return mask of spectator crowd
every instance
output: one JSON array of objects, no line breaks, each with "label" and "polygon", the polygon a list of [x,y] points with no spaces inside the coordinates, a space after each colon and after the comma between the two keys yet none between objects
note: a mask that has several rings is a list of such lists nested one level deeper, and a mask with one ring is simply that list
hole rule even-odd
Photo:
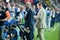
[{"label": "spectator crowd", "polygon": [[46,8],[44,8],[43,4],[37,2],[33,4],[29,2],[27,2],[23,5],[18,4],[14,3],[7,2],[5,3],[2,1],[0,1],[0,40],[34,40],[34,31],[36,27],[38,31],[38,33],[37,38],[38,36],[40,40],[45,40],[44,33],[44,31],[48,30],[49,31],[50,31],[52,26],[54,29],[54,25],[56,22],[60,22],[60,17],[59,19],[60,13],[56,10],[54,9],[56,8],[53,8],[46,6]]}]

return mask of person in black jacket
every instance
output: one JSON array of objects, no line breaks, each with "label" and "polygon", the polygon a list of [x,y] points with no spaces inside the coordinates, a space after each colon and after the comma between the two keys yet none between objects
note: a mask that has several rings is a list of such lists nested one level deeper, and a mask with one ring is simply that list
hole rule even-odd
[{"label": "person in black jacket", "polygon": [[0,6],[0,40],[3,40],[4,36],[3,38],[4,28],[4,22],[7,21],[7,17],[5,12],[2,10],[2,6]]},{"label": "person in black jacket", "polygon": [[33,40],[34,36],[34,32],[33,23],[34,17],[33,19],[34,14],[31,9],[31,5],[28,1],[28,3],[26,3],[25,7],[26,5],[26,8],[27,14],[25,18],[25,26],[26,30],[25,28],[27,40]]}]

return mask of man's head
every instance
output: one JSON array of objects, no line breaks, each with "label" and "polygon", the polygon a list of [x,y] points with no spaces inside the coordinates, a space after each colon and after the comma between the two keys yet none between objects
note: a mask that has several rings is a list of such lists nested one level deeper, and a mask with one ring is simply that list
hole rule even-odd
[{"label": "man's head", "polygon": [[20,10],[21,12],[24,8],[24,6],[20,6]]},{"label": "man's head", "polygon": [[32,9],[35,9],[37,7],[34,5],[32,5]]},{"label": "man's head", "polygon": [[42,8],[42,4],[40,3],[38,3],[37,6],[38,9],[41,9]]},{"label": "man's head", "polygon": [[31,3],[29,2],[28,1],[25,5],[26,8],[30,8],[31,7]]},{"label": "man's head", "polygon": [[16,25],[12,25],[11,28],[12,29],[16,28]]}]

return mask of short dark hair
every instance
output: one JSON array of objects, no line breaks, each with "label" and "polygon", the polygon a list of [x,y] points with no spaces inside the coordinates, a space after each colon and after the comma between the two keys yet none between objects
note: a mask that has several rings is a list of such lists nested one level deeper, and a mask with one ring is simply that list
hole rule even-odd
[{"label": "short dark hair", "polygon": [[37,5],[41,6],[43,4],[39,3]]},{"label": "short dark hair", "polygon": [[16,28],[16,27],[17,26],[13,24],[13,25],[10,26]]}]

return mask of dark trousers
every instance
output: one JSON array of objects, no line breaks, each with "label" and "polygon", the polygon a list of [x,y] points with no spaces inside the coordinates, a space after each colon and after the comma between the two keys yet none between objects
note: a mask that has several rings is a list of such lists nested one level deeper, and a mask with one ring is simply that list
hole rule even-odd
[{"label": "dark trousers", "polygon": [[30,33],[25,32],[25,33],[27,40],[33,40],[34,38],[34,29],[32,29],[31,28]]},{"label": "dark trousers", "polygon": [[52,17],[51,22],[51,27],[54,27],[55,22],[55,18]]},{"label": "dark trousers", "polygon": [[25,30],[24,33],[21,29],[20,31],[20,35],[21,39],[25,40],[25,36],[24,38],[25,34]]}]

